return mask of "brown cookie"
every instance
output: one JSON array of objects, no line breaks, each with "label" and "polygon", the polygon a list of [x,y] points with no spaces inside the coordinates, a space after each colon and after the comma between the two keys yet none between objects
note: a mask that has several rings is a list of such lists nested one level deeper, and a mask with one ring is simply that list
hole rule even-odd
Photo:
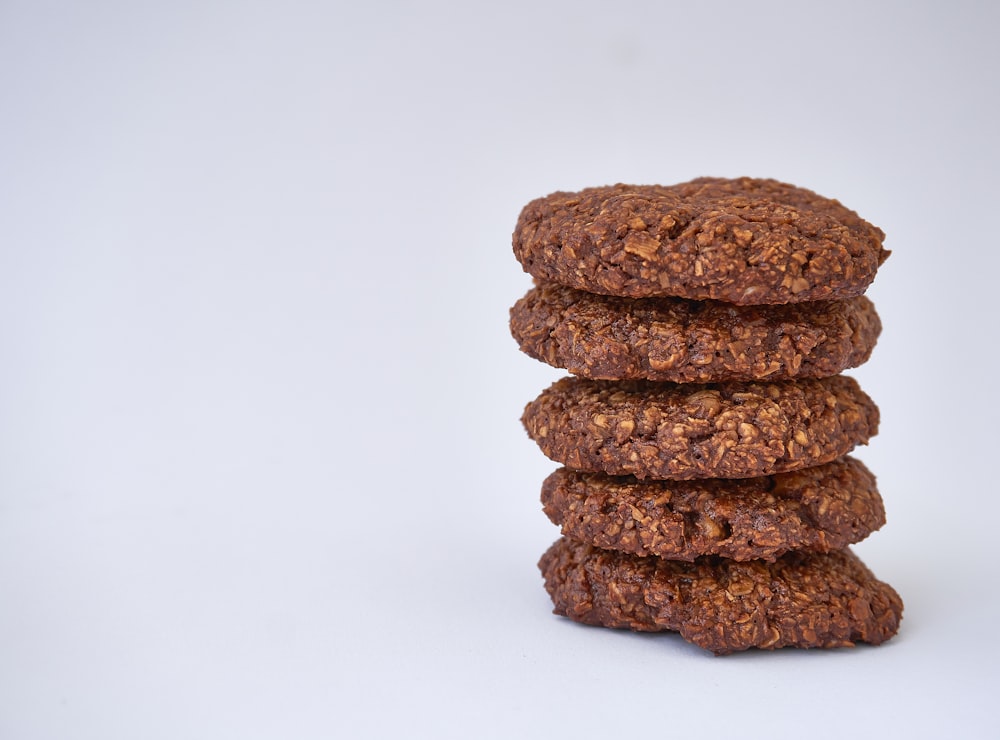
[{"label": "brown cookie", "polygon": [[825,553],[789,553],[773,563],[756,560],[742,562],[712,557],[688,563],[601,550],[563,537],[546,552],[539,564],[556,613],[585,624],[642,631],[677,631],[686,640],[719,655],[754,647],[768,649],[783,647],[844,647],[859,642],[880,644],[896,634],[904,605],[894,589],[877,579],[849,549]]},{"label": "brown cookie", "polygon": [[877,407],[852,378],[841,375],[829,378],[763,383],[678,384],[643,381],[599,381],[570,377],[557,381],[526,407],[522,420],[528,434],[549,458],[576,470],[659,479],[732,478],[752,477],[805,468],[834,460],[876,434],[879,416]]},{"label": "brown cookie", "polygon": [[782,303],[844,298],[862,294],[889,253],[882,246],[884,233],[838,202],[775,180],[702,178],[672,186],[619,185],[552,194],[529,203],[520,214],[513,236],[514,253],[526,271],[535,277],[595,293],[632,297],[671,296],[693,299],[715,299],[743,305]]},{"label": "brown cookie", "polygon": [[546,515],[569,537],[605,549],[612,549],[642,556],[654,555],[671,559],[691,561],[703,555],[717,555],[736,560],[764,559],[770,561],[790,550],[828,552],[860,541],[885,523],[885,512],[874,477],[860,461],[846,457],[833,462],[797,471],[747,479],[711,479],[691,481],[639,481],[632,477],[614,477],[559,468],[544,481],[541,498]]},{"label": "brown cookie", "polygon": [[872,302],[863,296],[836,301],[823,301],[771,306],[738,306],[720,302],[665,298],[632,299],[598,295],[546,282],[531,289],[511,310],[510,330],[525,354],[583,377],[598,379],[644,379],[660,381],[691,382],[827,377],[863,363],[869,358],[882,326]]}]

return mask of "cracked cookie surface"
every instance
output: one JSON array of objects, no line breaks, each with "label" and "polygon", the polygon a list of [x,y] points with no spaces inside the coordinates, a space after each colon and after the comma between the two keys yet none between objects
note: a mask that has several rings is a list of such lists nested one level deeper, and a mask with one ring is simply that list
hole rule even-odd
[{"label": "cracked cookie surface", "polygon": [[863,293],[890,252],[882,248],[884,233],[838,202],[808,190],[769,179],[739,178],[701,178],[673,186],[621,184],[553,194],[530,202],[521,212],[513,236],[513,250],[524,269],[534,277],[595,293],[632,297],[671,296],[700,300],[713,299],[738,304],[775,304],[852,297]]},{"label": "cracked cookie surface", "polygon": [[772,649],[789,646],[804,648],[848,647],[859,641],[878,645],[896,634],[904,610],[900,597],[889,585],[877,580],[868,568],[849,550],[807,554],[792,552],[772,563],[756,560],[740,562],[714,556],[689,563],[606,551],[563,537],[542,556],[539,564],[555,613],[585,624],[639,631],[677,631],[687,641],[720,655],[753,648]]},{"label": "cracked cookie surface", "polygon": [[566,536],[605,549],[612,549],[642,556],[652,555],[689,562],[704,555],[717,555],[736,560],[772,560],[790,550],[826,552],[859,542],[885,523],[885,512],[873,474],[858,460],[846,457],[830,463],[787,473],[744,479],[712,479],[681,481],[639,481],[633,477],[578,472],[563,467],[553,472],[543,483],[541,498],[546,515]]},{"label": "cracked cookie surface", "polygon": [[521,419],[527,432],[550,459],[577,470],[656,479],[746,478],[805,468],[835,460],[877,433],[879,409],[851,377],[840,375],[829,378],[790,381],[704,384],[657,383],[649,381],[605,381],[566,377],[553,384],[526,407]]},{"label": "cracked cookie surface", "polygon": [[511,308],[510,328],[521,349],[529,356],[582,377],[597,379],[639,379],[680,382],[716,382],[732,380],[769,380],[832,376],[868,360],[882,328],[872,301],[863,296],[841,300],[766,306],[738,306],[721,302],[666,298],[630,299],[589,293],[552,283],[536,285]]}]

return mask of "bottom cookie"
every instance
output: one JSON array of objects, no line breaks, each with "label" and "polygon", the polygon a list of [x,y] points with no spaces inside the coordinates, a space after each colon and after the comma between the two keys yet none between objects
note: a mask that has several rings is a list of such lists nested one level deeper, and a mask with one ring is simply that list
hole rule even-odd
[{"label": "bottom cookie", "polygon": [[548,549],[539,562],[547,590],[555,606],[555,613],[586,624],[643,631],[677,631],[687,641],[720,655],[755,647],[766,649],[785,647],[844,647],[859,642],[879,644],[896,634],[904,605],[892,587],[879,581],[850,550],[807,554],[791,552],[771,563],[756,560],[741,562],[711,556],[689,563],[603,550],[563,537]]}]

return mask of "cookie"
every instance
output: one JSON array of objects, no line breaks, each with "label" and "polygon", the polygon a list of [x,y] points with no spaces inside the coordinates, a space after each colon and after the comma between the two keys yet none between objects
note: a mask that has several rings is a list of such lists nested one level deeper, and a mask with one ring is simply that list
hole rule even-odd
[{"label": "cookie", "polygon": [[619,185],[552,194],[529,203],[520,214],[513,236],[514,253],[526,272],[540,279],[595,293],[632,297],[671,296],[700,300],[711,299],[740,304],[772,304],[845,298],[862,294],[889,253],[882,246],[884,233],[838,202],[804,189],[767,179],[702,178],[674,186]]},{"label": "cookie", "polygon": [[679,382],[702,382],[829,377],[868,360],[882,327],[872,302],[865,297],[772,306],[738,306],[720,302],[665,298],[631,299],[594,294],[546,282],[533,288],[511,308],[510,328],[522,351],[534,358],[582,377],[598,379],[642,379]]},{"label": "cookie", "polygon": [[841,375],[828,378],[790,381],[706,384],[679,384],[644,381],[602,381],[568,377],[556,382],[526,407],[521,419],[528,433],[550,459],[577,470],[658,479],[732,478],[753,477],[804,468],[832,461],[876,434],[879,419],[878,408],[852,378]]},{"label": "cookie", "polygon": [[880,644],[897,633],[903,607],[900,597],[890,586],[878,580],[850,550],[825,553],[789,553],[773,563],[756,560],[743,562],[711,557],[688,563],[602,550],[563,537],[546,552],[539,564],[556,613],[585,624],[639,631],[677,631],[684,639],[719,655],[752,648],[773,649],[788,646],[805,648],[850,646],[857,642]]},{"label": "cookie", "polygon": [[640,482],[633,477],[614,477],[559,468],[543,484],[541,497],[545,513],[564,535],[604,549],[612,549],[642,556],[654,555],[688,562],[705,555],[717,555],[740,561],[755,559],[772,560],[790,550],[828,552],[860,541],[885,524],[885,512],[874,477],[860,461],[849,457],[798,471],[748,479]]}]

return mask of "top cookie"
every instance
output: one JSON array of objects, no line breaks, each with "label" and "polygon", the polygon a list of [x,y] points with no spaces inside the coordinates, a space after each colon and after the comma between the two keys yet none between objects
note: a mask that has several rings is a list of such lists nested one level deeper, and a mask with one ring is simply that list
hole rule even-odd
[{"label": "top cookie", "polygon": [[576,193],[558,192],[529,203],[521,212],[513,237],[514,252],[526,271],[535,277],[595,293],[628,297],[672,296],[699,300],[714,299],[742,305],[779,304],[862,295],[889,252],[882,247],[884,233],[838,202],[776,180],[703,178],[672,186],[619,185],[586,189]]}]

